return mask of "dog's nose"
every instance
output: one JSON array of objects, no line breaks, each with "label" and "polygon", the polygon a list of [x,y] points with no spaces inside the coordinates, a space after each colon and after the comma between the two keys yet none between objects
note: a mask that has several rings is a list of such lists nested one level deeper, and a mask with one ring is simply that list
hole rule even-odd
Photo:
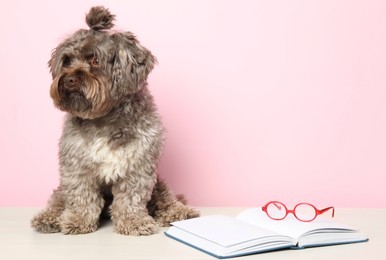
[{"label": "dog's nose", "polygon": [[63,82],[65,87],[66,88],[70,90],[76,88],[79,84],[80,80],[79,76],[75,75],[67,75],[63,78]]}]

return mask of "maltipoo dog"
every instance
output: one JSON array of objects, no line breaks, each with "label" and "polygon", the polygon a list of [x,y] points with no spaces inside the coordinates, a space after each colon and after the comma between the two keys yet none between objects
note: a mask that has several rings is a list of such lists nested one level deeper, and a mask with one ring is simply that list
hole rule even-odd
[{"label": "maltipoo dog", "polygon": [[200,214],[197,211],[185,205],[182,198],[174,195],[156,173],[157,166],[163,147],[163,139],[164,129],[152,97],[147,86],[147,78],[157,60],[149,50],[142,46],[131,32],[112,32],[114,16],[104,7],[99,6],[91,8],[85,18],[90,30],[80,29],[53,50],[49,65],[53,79],[50,91],[54,104],[58,109],[67,112],[59,148],[60,176],[60,185],[53,193],[46,208],[32,219],[32,226],[37,230],[44,233],[61,232],[65,234],[79,234],[97,231],[102,215],[110,215],[116,233],[128,235],[148,235],[157,232],[159,226],[164,226],[173,221],[196,217]]}]

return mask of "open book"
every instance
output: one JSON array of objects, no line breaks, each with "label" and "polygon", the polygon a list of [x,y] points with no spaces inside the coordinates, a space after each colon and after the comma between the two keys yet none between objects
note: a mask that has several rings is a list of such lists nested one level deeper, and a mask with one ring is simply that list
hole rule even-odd
[{"label": "open book", "polygon": [[368,241],[367,237],[350,227],[336,223],[333,220],[324,218],[320,216],[311,222],[301,222],[294,218],[291,213],[286,219],[278,221],[270,219],[261,208],[253,208],[243,211],[234,218],[228,216],[218,215],[207,216],[175,222],[171,224],[173,225],[164,233],[168,236],[181,242],[219,258],[225,258],[270,251],[289,248],[296,249],[310,247],[333,245]]}]

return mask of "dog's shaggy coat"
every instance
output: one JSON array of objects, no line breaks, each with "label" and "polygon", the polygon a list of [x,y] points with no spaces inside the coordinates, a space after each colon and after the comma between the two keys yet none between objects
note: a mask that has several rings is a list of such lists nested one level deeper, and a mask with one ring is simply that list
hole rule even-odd
[{"label": "dog's shaggy coat", "polygon": [[186,206],[181,198],[175,196],[161,179],[157,178],[156,169],[163,147],[163,136],[164,130],[151,95],[148,89],[146,80],[156,61],[151,52],[141,45],[131,32],[112,32],[107,30],[113,27],[114,16],[106,8],[98,6],[91,9],[85,18],[90,30],[79,30],[63,42],[53,51],[49,64],[53,78],[50,93],[56,107],[67,112],[59,147],[60,185],[53,193],[46,208],[32,219],[32,226],[37,230],[44,233],[61,232],[68,234],[88,233],[97,230],[101,217],[107,215],[111,216],[115,231],[121,234],[132,235],[145,235],[157,232],[158,226],[164,226],[173,221],[199,216],[198,212]]}]

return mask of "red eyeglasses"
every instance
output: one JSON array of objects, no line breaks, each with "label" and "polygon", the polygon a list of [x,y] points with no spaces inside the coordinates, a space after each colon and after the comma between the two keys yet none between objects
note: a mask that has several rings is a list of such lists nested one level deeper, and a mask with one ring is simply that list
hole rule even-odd
[{"label": "red eyeglasses", "polygon": [[288,210],[286,206],[282,203],[277,201],[271,201],[262,207],[262,209],[271,219],[276,220],[282,220],[287,217],[288,214],[291,213],[300,221],[305,222],[309,222],[314,220],[318,215],[322,214],[331,209],[332,209],[332,217],[334,217],[334,207],[330,207],[320,210],[311,204],[307,203],[300,203],[295,206],[293,210]]}]

